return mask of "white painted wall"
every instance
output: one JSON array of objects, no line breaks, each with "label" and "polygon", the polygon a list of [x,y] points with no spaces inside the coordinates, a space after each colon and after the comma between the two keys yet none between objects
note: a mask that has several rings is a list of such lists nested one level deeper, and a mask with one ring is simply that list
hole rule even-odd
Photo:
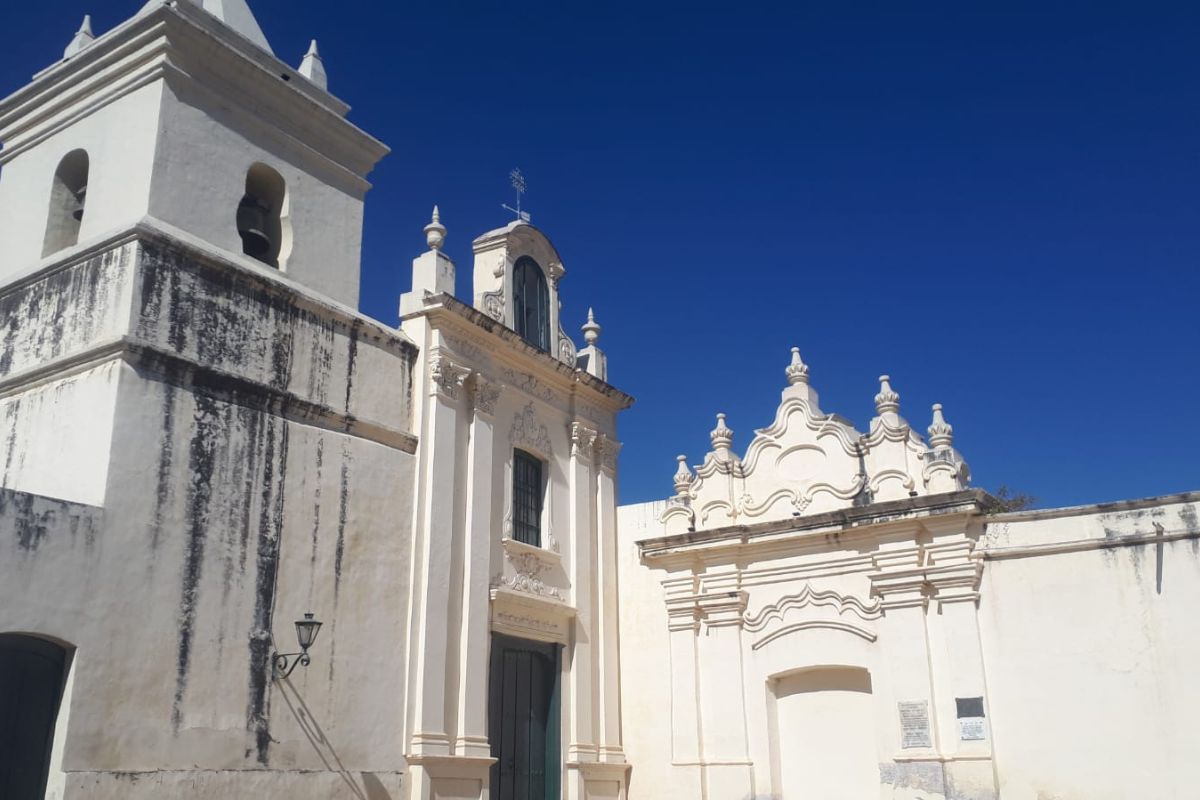
[{"label": "white painted wall", "polygon": [[[0,303],[19,332],[0,353],[0,365],[17,365],[2,416],[19,435],[0,439],[10,471],[0,492],[0,631],[31,631],[75,646],[72,690],[57,733],[55,792],[64,797],[154,797],[182,791],[203,798],[254,791],[398,797],[403,765],[400,734],[407,666],[406,608],[415,440],[409,437],[412,347],[403,336],[260,273],[149,234],[0,293]],[[292,620],[311,610],[324,622],[309,668],[296,671],[288,685],[270,681],[270,651],[296,649]],[[32,323],[40,309],[61,323],[40,337]],[[34,485],[51,498],[16,493]],[[62,497],[95,499],[92,505],[63,502]],[[72,362],[97,364],[71,374]]]},{"label": "white painted wall", "polygon": [[[1135,797],[1189,797],[1195,795],[1195,765],[1200,762],[1200,739],[1194,730],[1200,707],[1194,665],[1200,662],[1200,531],[1197,500],[1144,504],[1139,507],[1007,515],[988,525],[988,555],[1009,555],[987,560],[979,614],[1001,787],[1004,798],[1104,800]],[[1111,545],[1053,553],[1053,544]],[[1162,525],[1164,541],[1156,542],[1155,524]],[[1051,552],[1013,554],[1040,547]]]},{"label": "white painted wall", "polygon": [[[90,112],[40,141],[13,153],[13,141],[5,141],[6,149],[0,153],[0,240],[4,247],[4,257],[0,261],[0,283],[5,283],[41,262],[53,177],[60,161],[68,152],[84,148],[90,160],[87,202],[79,233],[80,243],[120,228],[129,226],[147,214],[160,130],[159,121],[162,110],[163,83],[157,80]],[[80,110],[75,103],[54,116],[64,120]],[[52,132],[55,126],[51,123],[43,125]]]},{"label": "white painted wall", "polygon": [[[1200,741],[1190,731],[1200,705],[1191,666],[1200,658],[1200,631],[1193,612],[1200,600],[1200,496],[1186,495],[1091,507],[948,519],[943,515],[905,523],[894,509],[869,526],[794,534],[784,525],[720,534],[676,536],[638,546],[637,542],[663,536],[663,502],[619,509],[623,668],[626,747],[633,766],[629,797],[884,797],[1027,798],[1031,800],[1191,796],[1191,765],[1200,761]],[[788,692],[806,671],[836,666],[863,668],[870,674],[871,693]],[[901,739],[897,703],[913,700],[929,704],[931,747],[905,748]],[[961,739],[955,699],[984,697],[984,740]],[[846,614],[850,597],[879,610],[866,615]],[[878,762],[854,773],[846,761],[855,753],[860,764],[873,752]],[[751,765],[740,791],[733,785],[741,757]],[[853,635],[827,623],[850,623],[868,635]],[[745,727],[747,745],[742,752],[738,731]],[[814,728],[799,720],[820,716]]]}]

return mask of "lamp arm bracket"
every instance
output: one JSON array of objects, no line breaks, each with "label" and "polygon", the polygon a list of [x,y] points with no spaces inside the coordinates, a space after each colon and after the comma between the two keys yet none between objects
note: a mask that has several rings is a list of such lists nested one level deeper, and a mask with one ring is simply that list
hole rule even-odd
[{"label": "lamp arm bracket", "polygon": [[272,661],[273,677],[277,680],[286,680],[297,666],[308,666],[311,659],[306,651],[298,653],[272,653]]}]

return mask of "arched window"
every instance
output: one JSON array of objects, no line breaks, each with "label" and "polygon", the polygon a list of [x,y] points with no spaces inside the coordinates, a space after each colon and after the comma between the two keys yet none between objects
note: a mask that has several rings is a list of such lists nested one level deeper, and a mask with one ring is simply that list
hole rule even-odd
[{"label": "arched window", "polygon": [[257,162],[247,171],[245,193],[238,206],[236,217],[237,228],[245,254],[273,267],[279,268],[290,250],[291,236],[290,226],[287,216],[287,201],[286,182],[276,170]]},{"label": "arched window", "polygon": [[89,168],[89,158],[85,150],[74,150],[62,158],[55,172],[52,186],[42,255],[46,256],[77,244],[85,207]]},{"label": "arched window", "polygon": [[549,294],[545,276],[539,265],[530,257],[521,257],[515,264],[513,276],[514,310],[514,330],[528,343],[543,350],[550,350],[550,319]]},{"label": "arched window", "polygon": [[68,652],[50,641],[26,635],[0,634],[0,798],[40,798],[45,794],[54,730],[64,686]]}]

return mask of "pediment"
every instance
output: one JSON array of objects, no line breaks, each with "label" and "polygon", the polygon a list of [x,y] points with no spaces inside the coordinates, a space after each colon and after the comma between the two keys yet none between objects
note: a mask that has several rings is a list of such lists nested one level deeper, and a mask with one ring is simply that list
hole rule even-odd
[{"label": "pediment", "polygon": [[793,360],[787,371],[789,386],[784,390],[772,424],[757,431],[741,458],[732,449],[733,431],[727,427],[724,414],[718,414],[718,426],[710,435],[714,446],[693,474],[681,459],[675,478],[676,493],[662,517],[670,533],[773,521],[875,502],[963,489],[970,474],[960,456],[951,448],[951,429],[941,417],[941,406],[935,406],[929,446],[899,414],[899,395],[891,389],[888,376],[882,376],[880,393],[875,398],[877,414],[866,434],[857,431],[844,417],[821,411],[816,391],[808,384],[808,368],[793,348]]}]

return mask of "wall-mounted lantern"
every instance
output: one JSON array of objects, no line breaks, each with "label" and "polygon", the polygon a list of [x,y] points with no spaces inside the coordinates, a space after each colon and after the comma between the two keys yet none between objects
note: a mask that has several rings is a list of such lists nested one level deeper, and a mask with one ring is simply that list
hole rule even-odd
[{"label": "wall-mounted lantern", "polygon": [[295,621],[296,634],[301,653],[274,653],[272,657],[274,678],[278,680],[288,678],[297,665],[308,666],[311,660],[308,651],[314,642],[322,623],[314,618],[314,613],[304,613],[304,619]]}]

